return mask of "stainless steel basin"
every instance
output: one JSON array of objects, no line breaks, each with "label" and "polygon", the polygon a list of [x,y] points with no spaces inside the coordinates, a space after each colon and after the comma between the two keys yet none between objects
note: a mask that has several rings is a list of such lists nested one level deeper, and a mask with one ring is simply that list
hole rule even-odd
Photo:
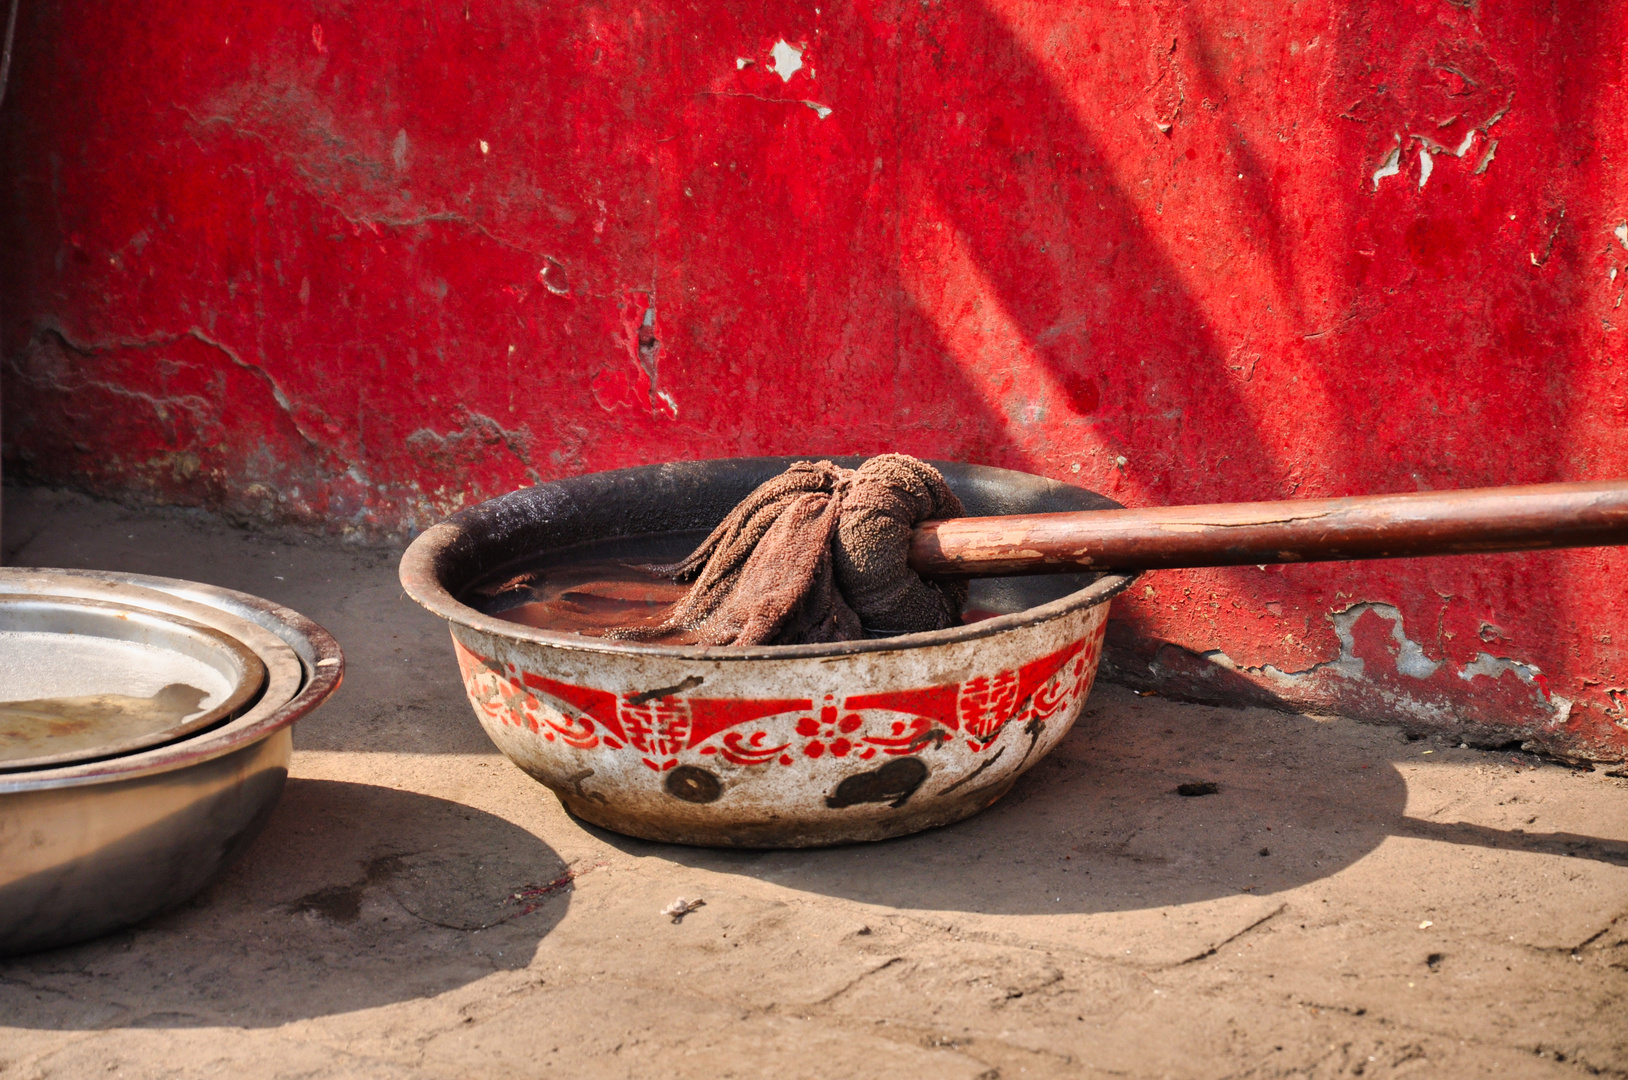
[{"label": "stainless steel basin", "polygon": [[103,572],[0,568],[0,595],[30,593],[118,601],[181,617],[237,637],[257,653],[268,668],[267,691],[257,704],[222,725],[150,750],[77,765],[0,773],[0,955],[34,951],[80,941],[148,918],[193,896],[246,847],[270,813],[282,789],[291,753],[291,724],[321,703],[341,682],[344,661],[337,642],[319,626],[290,609],[247,594],[174,579]]}]

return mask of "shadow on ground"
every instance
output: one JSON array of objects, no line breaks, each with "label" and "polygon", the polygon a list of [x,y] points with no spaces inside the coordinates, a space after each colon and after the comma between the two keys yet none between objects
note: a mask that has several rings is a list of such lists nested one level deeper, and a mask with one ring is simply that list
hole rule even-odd
[{"label": "shadow on ground", "polygon": [[[657,854],[687,865],[760,877],[789,887],[892,907],[1008,914],[1104,912],[1179,905],[1250,891],[1260,893],[1288,889],[1336,872],[1374,850],[1403,815],[1407,786],[1385,757],[1355,753],[1346,740],[1319,738],[1314,722],[1267,713],[1141,702],[1122,688],[1098,687],[1073,731],[997,804],[959,824],[877,844],[789,851],[724,851],[662,845],[601,833],[606,842],[638,855]],[[1177,786],[1208,781],[1217,785],[1214,795],[1182,796]]]},{"label": "shadow on ground", "polygon": [[74,1030],[112,1027],[265,1026],[436,995],[501,970],[526,968],[539,941],[562,919],[570,903],[564,863],[551,847],[504,819],[450,801],[364,784],[293,778],[268,826],[239,862],[192,902],[128,931],[74,947],[0,961],[0,1012],[10,1026]]},{"label": "shadow on ground", "polygon": [[[699,868],[747,875],[796,889],[892,907],[997,914],[1094,913],[1176,906],[1245,893],[1268,895],[1329,877],[1367,855],[1393,834],[1494,848],[1536,851],[1628,864],[1628,845],[1593,837],[1511,831],[1407,817],[1407,784],[1394,763],[1421,753],[1401,732],[1344,721],[1329,722],[1265,711],[1176,706],[1115,687],[1098,687],[1078,725],[1053,753],[1025,774],[1006,797],[979,815],[958,824],[878,844],[791,851],[710,850],[644,842],[596,830],[601,839],[631,854],[658,856]],[[1183,796],[1178,787],[1213,782],[1214,794]]]}]

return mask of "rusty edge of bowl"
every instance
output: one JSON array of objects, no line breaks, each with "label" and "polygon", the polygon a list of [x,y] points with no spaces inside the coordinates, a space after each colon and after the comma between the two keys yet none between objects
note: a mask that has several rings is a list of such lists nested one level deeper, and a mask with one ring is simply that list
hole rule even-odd
[{"label": "rusty edge of bowl", "polygon": [[284,704],[255,721],[241,726],[236,722],[152,750],[80,765],[0,775],[0,794],[107,783],[179,770],[225,755],[259,742],[292,724],[322,703],[342,682],[345,658],[337,641],[324,628],[298,612],[258,596],[186,580],[117,572],[26,567],[7,567],[18,571],[70,575],[98,581],[135,585],[222,610],[259,625],[286,642],[299,658],[305,674],[299,690]]},{"label": "rusty edge of bowl", "polygon": [[[1104,573],[1080,590],[1024,610],[942,630],[835,643],[769,646],[693,646],[640,643],[547,631],[487,615],[459,601],[441,582],[441,568],[463,536],[462,521],[485,508],[535,489],[524,489],[473,506],[431,527],[414,540],[400,560],[400,582],[409,597],[434,614],[483,633],[575,651],[669,657],[677,659],[719,661],[774,659],[835,658],[866,653],[890,652],[991,637],[1008,630],[1053,619],[1071,611],[1106,602],[1130,586],[1139,575],[1135,573]],[[638,466],[572,478],[576,481],[597,480],[608,483],[658,471],[665,466]],[[992,474],[1014,471],[952,463]],[[1034,474],[1013,473],[1030,480],[1047,480]],[[733,462],[753,462],[772,459],[721,459]],[[840,464],[863,459],[831,457]],[[784,457],[785,463],[811,459],[806,457]],[[718,464],[722,462],[688,462],[692,465]],[[1100,496],[1095,496],[1107,504],[1120,505]]]}]

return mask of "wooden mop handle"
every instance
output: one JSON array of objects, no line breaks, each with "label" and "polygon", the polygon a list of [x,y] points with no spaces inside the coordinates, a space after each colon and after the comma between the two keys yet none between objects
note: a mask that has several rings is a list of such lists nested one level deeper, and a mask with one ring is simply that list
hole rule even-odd
[{"label": "wooden mop handle", "polygon": [[908,564],[924,577],[992,576],[1351,560],[1628,544],[1628,479],[1330,499],[1051,513],[928,521],[915,527]]}]

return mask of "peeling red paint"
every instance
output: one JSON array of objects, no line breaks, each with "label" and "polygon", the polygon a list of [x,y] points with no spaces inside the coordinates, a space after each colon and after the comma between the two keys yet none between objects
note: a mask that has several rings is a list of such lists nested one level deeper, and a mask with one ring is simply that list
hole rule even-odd
[{"label": "peeling red paint", "polygon": [[1335,657],[1302,670],[1285,671],[1272,664],[1244,668],[1222,649],[1201,654],[1175,645],[1137,641],[1121,629],[1113,656],[1114,674],[1133,685],[1158,686],[1168,693],[1211,699],[1230,699],[1282,708],[1320,710],[1334,704],[1347,713],[1403,724],[1413,730],[1453,732],[1484,746],[1531,742],[1557,753],[1575,752],[1567,737],[1575,700],[1558,692],[1541,669],[1514,658],[1472,648],[1469,659],[1460,665],[1438,643],[1418,642],[1408,637],[1406,619],[1394,605],[1361,603],[1330,615],[1340,647]]},{"label": "peeling red paint", "polygon": [[[1,127],[6,467],[17,474],[367,533],[409,532],[462,505],[543,478],[640,462],[749,453],[907,452],[1027,468],[1145,505],[1610,477],[1628,473],[1628,397],[1621,342],[1628,198],[1614,146],[1627,136],[1622,47],[1628,11],[1565,0],[1542,11],[1482,4],[1055,2],[654,5],[642,3],[179,7],[163,0],[125,9],[25,4]],[[1623,753],[1628,610],[1619,551],[1157,575],[1117,606],[1121,667],[1221,649],[1241,670],[1309,671],[1342,655],[1332,616],[1362,601],[1393,605],[1427,658],[1461,672],[1483,652],[1537,668],[1572,711],[1559,723],[1519,678],[1433,676],[1428,691],[1463,723],[1501,725],[1576,752]],[[1363,643],[1366,677],[1310,679],[1297,704],[1393,718],[1382,632]],[[779,40],[802,51],[795,72],[770,61]]]}]

